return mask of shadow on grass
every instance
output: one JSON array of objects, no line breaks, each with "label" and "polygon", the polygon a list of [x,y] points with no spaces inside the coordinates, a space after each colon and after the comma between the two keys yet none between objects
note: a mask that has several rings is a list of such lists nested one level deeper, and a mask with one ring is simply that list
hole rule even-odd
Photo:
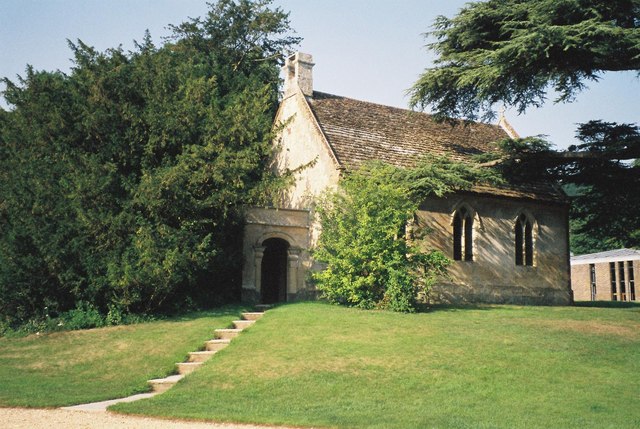
[{"label": "shadow on grass", "polygon": [[640,303],[636,302],[631,302],[609,301],[576,301],[574,305],[577,307],[584,307],[607,308],[640,308]]},{"label": "shadow on grass", "polygon": [[[429,313],[439,311],[447,311],[476,310],[509,310],[509,304],[472,303],[452,304],[429,304],[417,303],[415,309],[417,313]],[[318,299],[316,300],[301,301],[290,303],[281,303],[275,304],[273,308],[280,307],[285,307],[291,305],[303,305],[306,303],[315,305],[320,304],[336,307],[347,308],[364,311],[385,311],[394,312],[391,310],[377,310],[373,309],[369,310],[351,306],[333,303],[323,299]],[[519,306],[513,305],[515,309]]]},{"label": "shadow on grass", "polygon": [[195,320],[204,317],[236,316],[240,317],[240,313],[247,311],[250,307],[249,305],[237,304],[228,304],[222,306],[204,310],[193,311],[181,314],[163,317],[159,317],[155,320],[160,320],[164,322],[182,322]]},{"label": "shadow on grass", "polygon": [[416,307],[416,312],[419,313],[446,312],[450,312],[466,310],[503,310],[507,308],[500,305],[489,304],[483,303],[466,303],[464,304],[418,304]]}]

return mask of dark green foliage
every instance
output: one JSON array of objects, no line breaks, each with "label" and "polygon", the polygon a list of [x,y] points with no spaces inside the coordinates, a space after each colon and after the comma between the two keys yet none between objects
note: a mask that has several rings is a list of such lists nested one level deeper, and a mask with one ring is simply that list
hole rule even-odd
[{"label": "dark green foliage", "polygon": [[[430,46],[437,56],[434,67],[426,70],[411,90],[411,104],[415,107],[434,107],[437,117],[490,118],[494,116],[493,107],[498,103],[516,107],[521,113],[529,106],[540,107],[545,101],[549,90],[554,90],[561,102],[571,101],[575,95],[586,87],[585,82],[598,80],[603,71],[640,71],[640,0],[491,0],[469,3],[452,19],[439,17],[432,34],[438,40]],[[521,178],[558,180],[569,191],[573,204],[571,215],[572,252],[579,254],[621,247],[640,247],[640,213],[637,193],[640,183],[640,134],[636,125],[611,123],[594,120],[578,126],[577,136],[583,143],[563,152],[553,151],[549,143],[539,138],[530,138],[502,142],[499,155],[491,165],[501,164],[502,173],[511,181]]]},{"label": "dark green foliage", "polygon": [[429,46],[437,54],[436,66],[426,70],[411,90],[411,103],[415,106],[433,106],[441,117],[491,118],[493,114],[492,106],[497,103],[513,105],[522,113],[529,105],[538,106],[544,103],[550,85],[559,95],[559,100],[567,101],[585,87],[584,80],[596,80],[602,71],[640,70],[640,0],[490,0],[468,4],[453,18],[439,17],[431,34],[438,40]]},{"label": "dark green foliage", "polygon": [[99,52],[79,41],[71,44],[74,66],[70,73],[35,71],[30,66],[17,84],[5,79],[4,97],[12,109],[0,113],[0,318],[13,323],[43,316],[45,307],[54,312],[70,311],[81,302],[89,302],[102,314],[144,313],[171,310],[191,305],[208,305],[237,298],[242,205],[254,203],[278,181],[263,172],[271,150],[273,120],[278,99],[278,76],[282,50],[299,41],[289,36],[288,15],[279,9],[269,9],[270,1],[222,0],[212,6],[208,15],[173,27],[173,36],[161,47],[154,46],[148,33],[133,53],[118,48]]},{"label": "dark green foliage", "polygon": [[484,168],[475,163],[454,162],[445,157],[424,157],[415,167],[403,170],[400,177],[409,189],[411,199],[418,202],[429,196],[434,195],[439,197],[457,191],[470,189],[476,183],[500,184],[504,180],[493,170]]},{"label": "dark green foliage", "polygon": [[418,243],[407,236],[412,235],[417,239],[423,232],[415,225],[408,232],[407,227],[422,200],[429,195],[441,196],[455,190],[468,189],[477,180],[490,178],[492,173],[470,166],[451,162],[441,158],[428,158],[412,169],[403,169],[379,162],[366,163],[359,169],[349,173],[342,179],[338,190],[328,194],[318,207],[318,213],[323,230],[314,258],[326,264],[326,268],[313,276],[318,288],[330,302],[370,309],[380,308],[404,312],[414,311],[417,298],[424,297],[437,277],[444,274],[449,261],[442,252],[435,250],[420,251]]},{"label": "dark green foliage", "polygon": [[[559,175],[565,183],[573,185],[571,224],[571,248],[576,255],[619,248],[640,248],[640,199],[637,194],[640,187],[640,165],[636,162],[625,162],[619,159],[596,156],[561,166]],[[594,121],[579,126],[578,137],[584,143],[568,149],[578,154],[588,152],[600,154],[633,147],[640,151],[640,130],[636,125],[607,123]]]},{"label": "dark green foliage", "polygon": [[538,137],[499,141],[497,152],[485,155],[484,160],[493,159],[501,160],[496,166],[502,175],[513,181],[534,182],[538,180],[555,181],[561,185],[572,202],[570,226],[571,232],[571,249],[574,254],[583,254],[619,248],[640,248],[640,200],[637,196],[637,191],[640,187],[640,167],[637,162],[626,161],[622,153],[640,150],[640,131],[636,125],[592,121],[579,126],[577,138],[584,143],[570,147],[567,152],[554,152],[550,143]]}]

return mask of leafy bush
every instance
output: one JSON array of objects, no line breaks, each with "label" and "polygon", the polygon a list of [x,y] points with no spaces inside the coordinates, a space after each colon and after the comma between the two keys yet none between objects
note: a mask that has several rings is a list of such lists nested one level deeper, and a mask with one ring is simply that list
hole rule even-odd
[{"label": "leafy bush", "polygon": [[[397,168],[380,163],[371,163],[348,175],[341,181],[339,190],[328,195],[319,205],[317,209],[322,228],[319,244],[314,256],[317,260],[327,264],[326,269],[314,275],[318,288],[329,301],[346,305],[364,308],[386,308],[397,311],[413,311],[414,301],[419,292],[425,292],[428,282],[418,282],[424,257],[405,237],[407,223],[417,208],[417,203],[411,200],[409,189],[399,177],[401,172]],[[447,264],[435,264],[432,269],[440,273]]]},{"label": "leafy bush", "polygon": [[65,313],[60,319],[65,328],[71,330],[95,328],[105,326],[105,320],[96,307],[86,302],[80,302],[76,308]]},{"label": "leafy bush", "polygon": [[73,309],[54,316],[47,314],[48,308],[44,308],[45,314],[41,317],[34,317],[21,324],[11,324],[7,322],[0,323],[0,337],[19,337],[31,334],[43,334],[53,332],[84,329],[88,329],[113,325],[127,325],[146,322],[158,319],[157,317],[149,315],[126,313],[120,308],[110,305],[107,315],[105,316],[91,303],[81,302]]},{"label": "leafy bush", "polygon": [[325,269],[312,275],[323,297],[334,303],[370,309],[380,308],[403,312],[414,312],[418,297],[426,297],[430,288],[440,275],[444,275],[449,261],[443,253],[437,250],[421,251],[408,236],[407,227],[422,200],[429,195],[441,196],[456,189],[468,189],[475,181],[495,179],[491,174],[476,167],[451,162],[441,158],[426,159],[413,169],[403,169],[379,162],[366,163],[360,168],[347,174],[341,181],[337,191],[328,193],[317,206],[317,213],[323,229],[314,258],[327,265]]}]

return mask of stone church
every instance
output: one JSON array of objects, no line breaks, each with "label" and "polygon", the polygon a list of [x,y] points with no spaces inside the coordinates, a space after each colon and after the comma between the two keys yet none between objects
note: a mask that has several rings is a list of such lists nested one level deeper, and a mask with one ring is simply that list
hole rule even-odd
[{"label": "stone church", "polygon": [[[491,149],[493,142],[516,134],[503,118],[498,126],[480,123],[455,126],[435,122],[430,115],[314,91],[312,71],[314,64],[310,54],[297,53],[289,57],[284,67],[285,80],[284,93],[276,118],[276,124],[284,124],[273,165],[279,172],[309,164],[295,175],[296,182],[287,192],[279,208],[248,208],[244,237],[243,300],[270,303],[290,301],[315,297],[315,291],[308,275],[310,270],[321,269],[312,259],[310,251],[317,241],[320,231],[313,214],[314,201],[325,190],[335,188],[344,171],[357,167],[364,161],[377,159],[399,166],[412,166],[424,154],[446,155],[455,160],[462,160]],[[423,201],[414,220],[431,232],[422,239],[424,247],[440,249],[453,261],[449,268],[449,275],[434,286],[429,299],[435,302],[460,303],[478,302],[563,305],[571,303],[568,233],[568,203],[563,192],[550,183],[538,183],[525,186],[512,184],[495,187],[480,186],[441,198],[431,197]]]}]

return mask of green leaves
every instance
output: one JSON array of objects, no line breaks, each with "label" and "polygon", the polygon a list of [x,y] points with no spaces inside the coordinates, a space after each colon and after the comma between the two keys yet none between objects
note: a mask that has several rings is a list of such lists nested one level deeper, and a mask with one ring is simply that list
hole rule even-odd
[{"label": "green leaves", "polygon": [[[406,255],[409,251],[407,241],[398,238],[403,236],[406,222],[417,207],[408,197],[409,190],[398,178],[400,172],[397,168],[379,163],[371,163],[344,178],[341,183],[339,192],[328,195],[318,209],[322,231],[318,248],[314,255],[317,260],[328,264],[327,268],[314,276],[319,288],[330,301],[365,308],[374,308],[384,301],[387,284],[393,278],[396,292],[406,286],[406,278],[401,278],[402,267],[408,263]],[[402,304],[402,294],[395,293],[387,298],[403,311],[411,310],[409,303]],[[408,298],[413,296],[412,290]]]},{"label": "green leaves", "polygon": [[539,106],[546,101],[546,93],[550,86],[559,94],[558,101],[571,101],[576,94],[585,88],[584,80],[597,80],[600,72],[640,69],[640,6],[637,0],[612,2],[604,0],[579,1],[575,0],[492,0],[470,3],[451,19],[439,16],[430,35],[437,39],[429,46],[438,55],[434,67],[426,70],[410,90],[412,106],[422,108],[432,105],[439,117],[481,118],[490,119],[494,117],[493,105],[498,102],[514,106],[522,113],[528,106]]},{"label": "green leaves", "polygon": [[640,167],[636,161],[640,153],[640,130],[636,125],[611,123],[600,121],[591,121],[579,125],[577,138],[583,143],[571,147],[565,152],[554,152],[550,143],[539,137],[531,137],[513,140],[507,139],[499,142],[497,151],[482,158],[489,164],[496,164],[496,169],[511,183],[534,183],[541,180],[559,183],[571,199],[571,249],[576,254],[584,254],[624,247],[633,248],[640,246],[640,205],[636,193],[640,186]]},{"label": "green leaves", "polygon": [[[432,107],[438,118],[492,119],[495,115],[493,109],[496,103],[515,107],[522,113],[529,106],[540,107],[546,100],[548,90],[553,89],[558,95],[556,102],[571,102],[577,93],[586,88],[586,82],[598,80],[601,73],[609,71],[640,70],[640,0],[490,0],[470,3],[453,18],[439,17],[431,34],[437,40],[429,46],[437,55],[435,66],[425,71],[410,91],[412,105],[419,108]],[[585,253],[625,246],[640,246],[638,198],[631,193],[640,186],[637,161],[640,157],[638,130],[635,125],[591,121],[578,127],[577,135],[584,143],[563,152],[554,152],[548,143],[537,137],[504,141],[490,165],[500,164],[501,173],[511,181],[558,180],[572,192],[572,252]]]},{"label": "green leaves", "polygon": [[572,249],[576,254],[589,253],[623,247],[630,248],[640,248],[640,200],[637,196],[637,189],[640,189],[640,165],[620,160],[619,154],[631,152],[640,153],[640,130],[636,125],[610,123],[599,121],[591,121],[579,126],[578,137],[583,143],[569,149],[577,155],[595,155],[563,166],[559,172],[564,184],[572,185],[571,234]]},{"label": "green leaves", "polygon": [[417,200],[421,200],[429,196],[436,196],[440,197],[451,192],[463,190],[469,190],[475,183],[480,182],[496,184],[502,183],[502,178],[493,170],[481,167],[476,164],[454,162],[442,156],[440,157],[426,157],[421,160],[415,168],[407,170],[405,180],[409,185],[409,189],[412,199]]},{"label": "green leaves", "polygon": [[173,38],[157,48],[147,33],[134,52],[124,52],[119,48],[99,52],[82,42],[69,43],[75,60],[71,74],[29,70],[17,85],[8,81],[4,96],[13,109],[0,114],[0,317],[16,322],[40,315],[45,304],[52,311],[68,311],[81,301],[90,302],[105,314],[113,305],[127,312],[157,312],[193,305],[208,305],[235,298],[240,263],[241,206],[255,202],[259,194],[273,193],[287,181],[265,173],[265,165],[272,151],[272,126],[278,99],[280,52],[299,39],[289,36],[288,15],[279,9],[269,9],[270,1],[224,0],[211,5],[210,15],[175,26]]},{"label": "green leaves", "polygon": [[477,167],[452,162],[442,158],[426,158],[414,169],[403,169],[379,162],[366,163],[358,170],[349,173],[343,178],[337,191],[327,195],[316,209],[323,229],[314,256],[316,260],[326,264],[326,269],[313,275],[318,288],[329,301],[345,305],[366,308],[383,308],[395,311],[408,312],[414,311],[418,297],[424,297],[433,283],[444,273],[449,261],[439,250],[421,251],[410,235],[420,235],[409,226],[420,203],[428,196],[440,196],[458,190],[469,189],[474,183],[493,177]]}]

